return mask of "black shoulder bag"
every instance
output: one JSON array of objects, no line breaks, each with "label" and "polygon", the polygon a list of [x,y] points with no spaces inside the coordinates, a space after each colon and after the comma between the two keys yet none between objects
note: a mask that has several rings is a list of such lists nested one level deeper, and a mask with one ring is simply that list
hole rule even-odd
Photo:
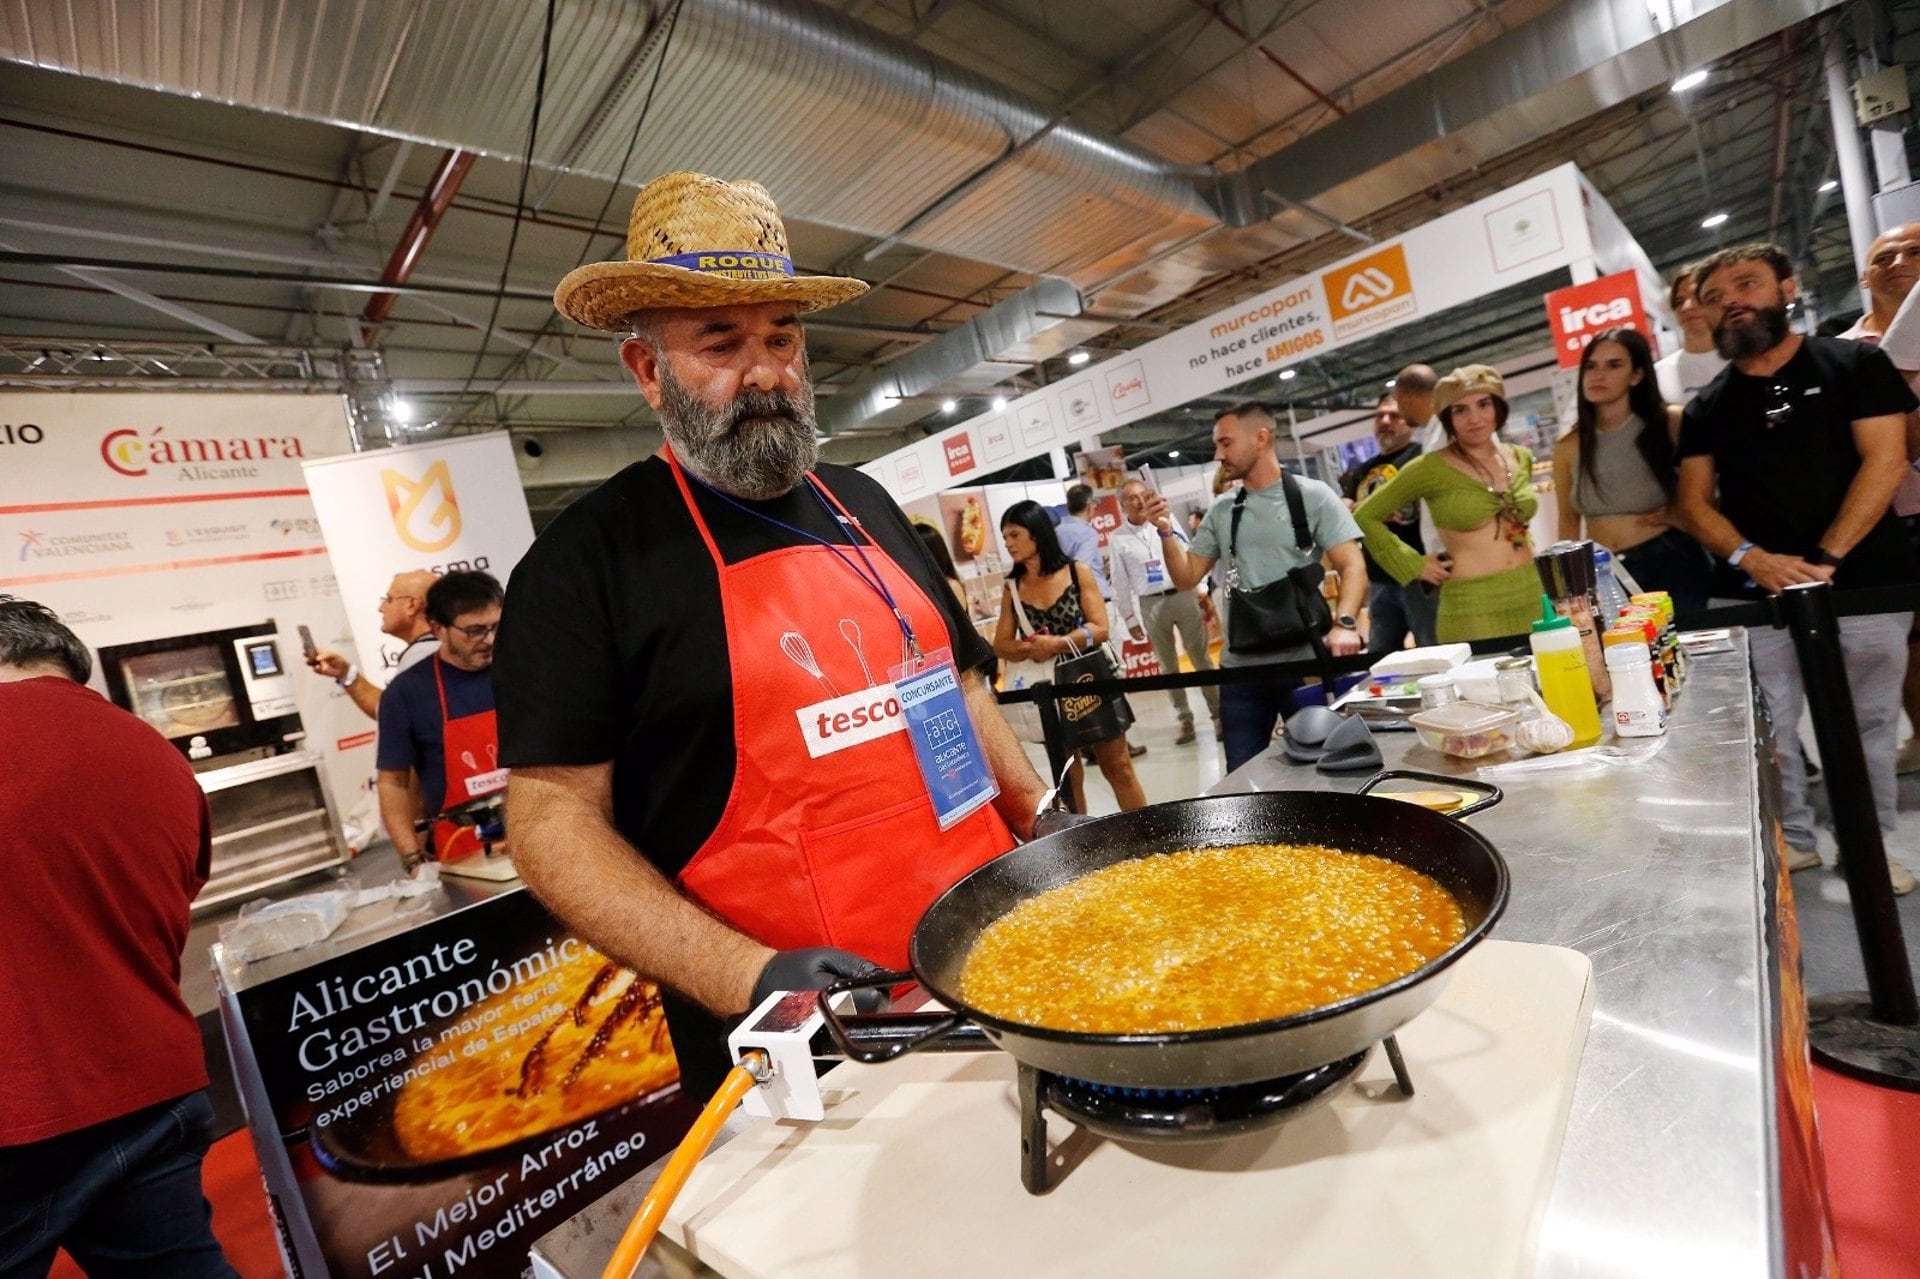
[{"label": "black shoulder bag", "polygon": [[1310,644],[1318,653],[1322,638],[1331,628],[1333,617],[1321,589],[1325,573],[1317,555],[1307,519],[1303,495],[1294,476],[1283,471],[1282,482],[1298,549],[1313,556],[1310,563],[1290,570],[1284,577],[1257,588],[1242,586],[1237,548],[1238,534],[1248,494],[1243,486],[1235,498],[1232,511],[1227,582],[1229,598],[1227,647],[1236,654],[1257,655]]}]

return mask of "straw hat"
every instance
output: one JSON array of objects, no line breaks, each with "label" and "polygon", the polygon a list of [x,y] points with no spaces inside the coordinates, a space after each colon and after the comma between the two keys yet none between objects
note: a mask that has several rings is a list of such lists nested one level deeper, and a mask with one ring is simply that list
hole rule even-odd
[{"label": "straw hat", "polygon": [[569,273],[554,290],[555,307],[574,321],[596,329],[620,332],[622,317],[643,309],[713,307],[762,302],[791,302],[802,313],[837,305],[863,294],[870,286],[856,278],[796,275],[779,212],[766,188],[753,181],[727,182],[701,173],[675,172],[653,179],[638,192],[629,219],[626,260],[588,264]]},{"label": "straw hat", "polygon": [[1435,415],[1443,419],[1450,407],[1471,395],[1488,394],[1504,402],[1507,398],[1502,375],[1491,366],[1476,364],[1457,368],[1437,381],[1434,392]]}]

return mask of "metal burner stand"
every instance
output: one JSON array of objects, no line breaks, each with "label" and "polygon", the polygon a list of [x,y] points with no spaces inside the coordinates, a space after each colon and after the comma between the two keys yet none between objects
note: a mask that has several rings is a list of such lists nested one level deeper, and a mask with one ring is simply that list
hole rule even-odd
[{"label": "metal burner stand", "polygon": [[[1047,1194],[1059,1183],[1052,1170],[1054,1151],[1048,1145],[1045,1112],[1050,1109],[1079,1128],[1112,1140],[1180,1141],[1185,1142],[1215,1140],[1273,1127],[1319,1107],[1362,1070],[1372,1049],[1293,1075],[1256,1083],[1189,1090],[1123,1088],[1071,1079],[1022,1063],[1016,1069],[1021,1115],[1021,1178],[1029,1194]],[[1411,1098],[1416,1091],[1394,1036],[1382,1040],[1400,1095]]]}]

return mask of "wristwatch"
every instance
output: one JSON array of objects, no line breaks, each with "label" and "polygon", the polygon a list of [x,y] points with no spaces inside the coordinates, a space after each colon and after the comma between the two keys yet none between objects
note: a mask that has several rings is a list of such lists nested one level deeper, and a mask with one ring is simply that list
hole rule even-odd
[{"label": "wristwatch", "polygon": [[1342,614],[1334,617],[1334,627],[1357,631],[1357,619],[1351,615]]},{"label": "wristwatch", "polygon": [[1803,557],[1806,563],[1817,566],[1832,566],[1836,567],[1841,564],[1843,557],[1834,555],[1823,547],[1818,545]]}]

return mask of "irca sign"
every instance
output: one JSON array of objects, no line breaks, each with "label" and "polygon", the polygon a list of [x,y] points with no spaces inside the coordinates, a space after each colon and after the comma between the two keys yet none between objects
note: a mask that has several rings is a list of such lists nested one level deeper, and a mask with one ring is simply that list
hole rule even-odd
[{"label": "irca sign", "polygon": [[1578,367],[1583,350],[1595,334],[1610,328],[1630,326],[1653,341],[1654,337],[1642,303],[1638,280],[1633,272],[1625,271],[1586,283],[1556,290],[1544,296],[1560,368]]}]

